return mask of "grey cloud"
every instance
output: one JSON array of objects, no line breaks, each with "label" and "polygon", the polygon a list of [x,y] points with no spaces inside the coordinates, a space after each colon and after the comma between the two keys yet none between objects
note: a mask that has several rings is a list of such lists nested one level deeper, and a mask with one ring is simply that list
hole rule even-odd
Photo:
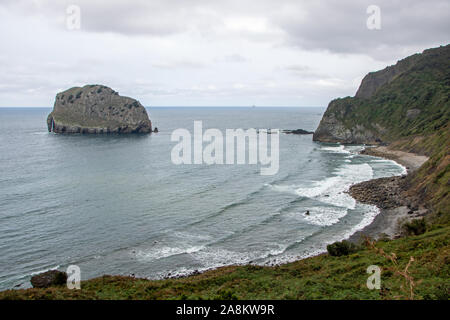
[{"label": "grey cloud", "polygon": [[[1,0],[0,7],[2,46],[0,50],[0,89],[2,104],[10,104],[10,100],[19,105],[50,103],[56,92],[67,87],[89,83],[104,83],[130,96],[144,97],[150,104],[183,105],[188,97],[191,104],[208,99],[208,103],[223,104],[227,102],[237,105],[244,101],[254,104],[276,103],[277,99],[288,103],[325,104],[333,97],[354,93],[359,81],[355,79],[376,68],[381,68],[397,59],[436,45],[448,43],[450,26],[450,2],[446,0],[369,0],[352,1],[282,0],[232,0],[222,1],[200,0],[132,0],[124,1],[102,0]],[[81,32],[65,32],[66,7],[72,3],[81,7]],[[370,31],[366,27],[366,8],[370,3],[381,7],[381,30]],[[33,98],[27,93],[39,91]],[[276,85],[266,85],[267,78]],[[144,79],[143,83],[137,83],[137,78]],[[330,61],[340,64],[334,66]]]},{"label": "grey cloud", "polygon": [[[368,0],[356,1],[352,0],[328,1],[305,0],[301,1],[292,0],[224,1],[192,0],[179,1],[169,0],[136,0],[132,1],[88,0],[65,0],[56,2],[49,0],[38,0],[31,2],[23,0],[15,1],[8,0],[2,5],[35,14],[46,15],[53,21],[59,21],[61,26],[67,5],[74,3],[80,6],[82,13],[82,30],[88,32],[104,32],[134,35],[166,36],[188,32],[195,32],[213,40],[228,37],[235,37],[255,41],[283,42],[286,46],[297,47],[304,50],[325,50],[337,53],[363,53],[379,59],[387,59],[392,56],[391,52],[402,53],[406,48],[410,51],[447,43],[449,39],[450,21],[450,2],[446,0],[376,0]],[[261,19],[267,23],[263,32],[255,32],[250,24],[249,29],[228,30],[226,25],[230,18],[251,17]],[[369,30],[366,26],[367,15],[366,10],[371,3],[381,7],[381,30]]]},{"label": "grey cloud", "polygon": [[[380,59],[392,57],[392,52],[400,53],[406,48],[424,48],[447,43],[449,39],[450,21],[450,3],[445,0],[434,0],[426,1],[412,0],[394,1],[390,0],[366,1],[357,1],[343,0],[341,1],[305,1],[303,6],[296,7],[297,10],[286,10],[279,13],[275,18],[277,22],[288,36],[287,44],[309,50],[325,50],[338,53],[363,53]],[[369,30],[365,24],[369,15],[366,10],[370,4],[375,4],[381,8],[381,30]]]},{"label": "grey cloud", "polygon": [[62,0],[57,2],[50,0],[36,0],[32,2],[28,0],[20,0],[16,1],[7,0],[0,5],[26,15],[38,15],[58,24],[60,28],[65,28],[66,10],[70,5],[77,5],[81,11],[81,30],[88,32],[98,32],[117,33],[127,35],[146,35],[163,36],[181,33],[200,26],[206,27],[214,21],[209,11],[201,9],[210,2],[203,0],[192,1],[156,0],[142,0],[122,1],[100,0],[93,1],[89,0]]}]

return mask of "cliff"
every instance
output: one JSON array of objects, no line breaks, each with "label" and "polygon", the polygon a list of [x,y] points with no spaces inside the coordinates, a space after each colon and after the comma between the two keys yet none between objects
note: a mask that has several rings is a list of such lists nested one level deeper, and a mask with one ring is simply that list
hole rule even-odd
[{"label": "cliff", "polygon": [[313,137],[314,141],[364,144],[385,144],[390,148],[429,156],[429,160],[417,171],[408,176],[407,187],[408,193],[419,199],[420,203],[429,208],[441,222],[450,223],[450,142],[450,45],[426,50],[421,54],[416,54],[400,61],[395,65],[367,75],[363,80],[355,97],[347,97],[331,101]]},{"label": "cliff", "polygon": [[[426,50],[421,54],[416,54],[399,61],[396,65],[388,67],[381,71],[370,73],[365,76],[355,96],[338,99],[331,101],[318,127],[313,136],[313,141],[330,142],[379,144],[392,142],[402,138],[414,136],[426,136],[434,133],[447,125],[450,117],[450,45]],[[422,150],[426,153],[431,153],[431,150]]]},{"label": "cliff", "polygon": [[115,91],[105,86],[99,85],[87,85],[81,88],[75,87],[57,94],[53,110],[49,115],[47,119],[47,124],[49,132],[62,133],[148,133],[152,131],[152,125],[146,110],[137,100],[127,97],[122,97]]}]

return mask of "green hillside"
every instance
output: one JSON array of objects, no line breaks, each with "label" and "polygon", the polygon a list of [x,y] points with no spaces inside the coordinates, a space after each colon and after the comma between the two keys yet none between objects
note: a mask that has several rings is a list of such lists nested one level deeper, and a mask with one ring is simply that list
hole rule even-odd
[{"label": "green hillside", "polygon": [[315,141],[351,143],[388,144],[391,148],[430,156],[430,160],[417,172],[411,178],[410,192],[415,194],[439,216],[448,216],[450,209],[449,181],[450,175],[450,45],[426,50],[421,54],[416,54],[400,61],[395,65],[376,72],[370,73],[364,78],[356,96],[332,100],[314,136]]},{"label": "green hillside", "polygon": [[[407,137],[429,135],[443,129],[447,130],[450,117],[450,45],[447,46],[426,50],[422,54],[416,55],[403,60],[414,59],[409,69],[397,75],[388,83],[384,84],[377,89],[372,97],[367,99],[361,98],[346,98],[336,100],[336,109],[344,108],[345,112],[337,116],[348,128],[363,124],[367,129],[372,130],[379,136],[382,141],[391,142]],[[430,155],[440,147],[429,148],[423,144],[418,150]]]}]

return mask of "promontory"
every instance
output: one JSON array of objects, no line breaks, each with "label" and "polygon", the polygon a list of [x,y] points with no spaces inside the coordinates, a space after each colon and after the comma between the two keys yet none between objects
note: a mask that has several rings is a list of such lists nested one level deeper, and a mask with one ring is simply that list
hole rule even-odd
[{"label": "promontory", "polygon": [[120,96],[117,92],[110,88],[102,85],[87,85],[83,87],[75,87],[57,94],[53,110],[48,116],[47,121],[48,131],[58,133],[88,133],[92,134],[109,133],[150,133],[152,130],[152,124],[145,109],[140,102],[132,98]]}]

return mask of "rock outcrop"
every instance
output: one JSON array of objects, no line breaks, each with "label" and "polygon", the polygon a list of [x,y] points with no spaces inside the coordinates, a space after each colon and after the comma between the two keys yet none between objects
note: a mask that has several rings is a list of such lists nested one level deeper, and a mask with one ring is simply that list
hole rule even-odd
[{"label": "rock outcrop", "polygon": [[88,133],[92,134],[105,133],[150,133],[152,130],[152,125],[146,110],[137,100],[127,97],[122,97],[115,91],[108,87],[101,85],[87,85],[83,87],[75,87],[57,94],[53,110],[49,115],[47,119],[48,131],[58,133]]},{"label": "rock outcrop", "polygon": [[[378,144],[382,142],[381,138],[377,131],[368,128],[362,124],[348,125],[344,120],[348,114],[352,112],[352,104],[346,104],[346,99],[342,99],[340,100],[335,100],[331,101],[317,129],[313,135],[313,140],[318,141],[332,143],[336,142],[350,144],[362,144],[367,143],[374,144]],[[383,127],[379,126],[382,131],[383,131]]]},{"label": "rock outcrop", "polygon": [[305,135],[313,134],[315,132],[311,132],[303,129],[295,129],[293,130],[283,130],[283,133],[288,134]]}]

